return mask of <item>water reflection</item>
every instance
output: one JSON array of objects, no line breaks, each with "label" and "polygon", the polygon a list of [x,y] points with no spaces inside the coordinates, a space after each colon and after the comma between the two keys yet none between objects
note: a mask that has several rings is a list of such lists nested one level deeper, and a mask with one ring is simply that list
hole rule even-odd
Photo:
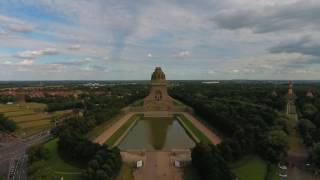
[{"label": "water reflection", "polygon": [[189,137],[182,127],[180,125],[178,121],[172,118],[150,118],[139,120],[120,144],[119,147],[121,149],[139,149],[158,150],[162,149],[183,148],[192,148],[195,144]]}]

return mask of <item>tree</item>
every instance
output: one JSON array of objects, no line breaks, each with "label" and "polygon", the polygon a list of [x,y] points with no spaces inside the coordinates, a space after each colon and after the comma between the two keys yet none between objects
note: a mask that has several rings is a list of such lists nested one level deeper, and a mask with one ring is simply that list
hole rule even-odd
[{"label": "tree", "polygon": [[313,138],[312,140],[313,135],[316,131],[316,127],[314,123],[307,119],[301,119],[298,124],[298,128],[303,139],[305,144],[308,146],[311,146],[313,143]]},{"label": "tree", "polygon": [[318,110],[315,106],[310,103],[306,104],[303,106],[303,114],[306,118],[311,119],[313,119],[315,115],[318,111]]},{"label": "tree", "polygon": [[17,128],[17,126],[15,122],[9,119],[2,114],[0,114],[0,131],[7,131],[12,132],[16,130]]},{"label": "tree", "polygon": [[201,177],[204,180],[231,180],[233,179],[233,175],[229,169],[226,163],[215,146],[214,145],[212,146],[200,143],[201,144],[197,144],[195,148],[193,148],[192,153],[192,164],[198,172],[198,173]]},{"label": "tree", "polygon": [[274,130],[269,132],[261,147],[260,152],[263,158],[273,163],[277,163],[283,158],[287,155],[287,151],[289,148],[288,136],[287,135],[284,131],[280,130]]},{"label": "tree", "polygon": [[311,153],[311,160],[314,165],[318,168],[320,168],[320,143],[316,143],[315,145],[314,143]]},{"label": "tree", "polygon": [[42,160],[40,161],[35,162],[28,167],[28,179],[31,180],[55,180],[54,173],[51,168],[48,167],[45,161]]}]

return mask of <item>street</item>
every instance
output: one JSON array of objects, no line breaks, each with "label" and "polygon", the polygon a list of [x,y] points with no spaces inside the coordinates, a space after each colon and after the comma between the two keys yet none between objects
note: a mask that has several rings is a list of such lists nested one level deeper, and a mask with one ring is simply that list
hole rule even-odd
[{"label": "street", "polygon": [[27,138],[28,139],[18,139],[12,142],[7,143],[5,146],[1,146],[0,149],[0,176],[1,176],[8,180],[25,180],[27,176],[26,177],[27,169],[27,159],[26,150],[31,146],[48,140],[52,137],[48,131],[45,131]]}]

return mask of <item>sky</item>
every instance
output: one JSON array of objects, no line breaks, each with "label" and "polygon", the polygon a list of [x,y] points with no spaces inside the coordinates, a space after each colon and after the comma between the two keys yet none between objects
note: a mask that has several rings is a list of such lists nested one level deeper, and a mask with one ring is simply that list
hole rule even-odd
[{"label": "sky", "polygon": [[320,74],[320,0],[315,0],[0,0],[0,80],[148,80],[155,67],[160,66],[166,74],[167,79],[176,80],[201,79],[206,80],[251,79],[263,80],[267,79],[282,80],[319,80]]}]

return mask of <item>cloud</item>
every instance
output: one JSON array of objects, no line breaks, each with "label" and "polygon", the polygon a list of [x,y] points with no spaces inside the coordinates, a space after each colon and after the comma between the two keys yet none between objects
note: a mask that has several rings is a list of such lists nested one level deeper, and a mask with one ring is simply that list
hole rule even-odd
[{"label": "cloud", "polygon": [[76,44],[69,46],[68,49],[73,50],[79,50],[81,47],[81,45],[77,44]]},{"label": "cloud", "polygon": [[231,8],[224,9],[218,12],[212,19],[219,27],[226,29],[233,30],[245,28],[250,29],[257,33],[264,33],[280,31],[285,30],[293,30],[309,28],[314,28],[319,29],[320,17],[319,10],[320,12],[320,2],[312,0],[306,0],[304,1],[299,1],[291,3],[279,4],[275,3],[270,5],[266,4],[264,6],[260,6],[255,3],[251,3],[252,5],[248,7],[246,6],[242,6]]},{"label": "cloud", "polygon": [[15,55],[19,58],[26,59],[35,59],[37,58],[42,54],[41,51],[24,51],[23,52],[19,52]]},{"label": "cloud", "polygon": [[22,32],[22,33],[26,32],[30,32],[34,30],[35,28],[33,24],[29,22],[25,21],[23,21],[19,19],[12,17],[7,16],[0,14],[0,23],[6,28],[9,30],[17,32]]},{"label": "cloud", "polygon": [[69,66],[79,66],[91,63],[92,61],[93,60],[86,59],[85,60],[69,61],[64,61],[52,63],[53,64],[57,64]]},{"label": "cloud", "polygon": [[[272,53],[283,53],[281,52],[290,53],[299,53],[307,55],[317,56],[319,59],[320,55],[320,44],[317,40],[312,38],[309,36],[305,36],[300,39],[292,41],[282,43],[276,46],[270,48],[269,51]],[[317,62],[320,63],[320,61]]]},{"label": "cloud", "polygon": [[147,56],[148,58],[152,58],[153,57],[151,53],[148,53]]},{"label": "cloud", "polygon": [[189,57],[191,55],[189,51],[185,50],[187,51],[181,51],[175,56],[181,58]]},{"label": "cloud", "polygon": [[47,49],[40,50],[30,51],[26,51],[18,52],[16,55],[16,57],[24,59],[35,59],[43,55],[55,55],[59,53],[57,49],[53,48],[45,48]]},{"label": "cloud", "polygon": [[30,65],[34,64],[34,60],[24,60],[19,63],[21,65]]}]

